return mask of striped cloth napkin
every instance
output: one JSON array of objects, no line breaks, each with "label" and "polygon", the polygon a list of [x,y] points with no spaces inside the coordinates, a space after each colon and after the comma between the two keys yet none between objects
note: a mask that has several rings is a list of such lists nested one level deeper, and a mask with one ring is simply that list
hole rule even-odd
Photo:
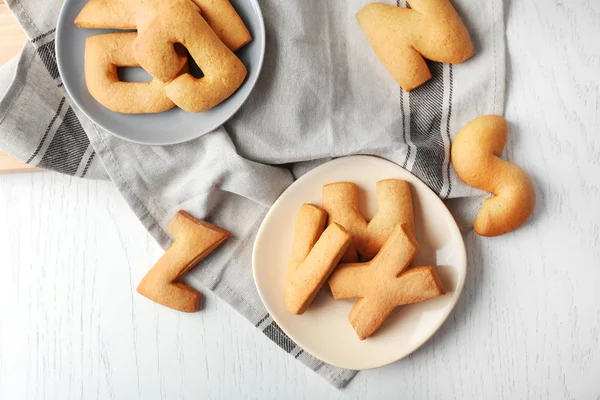
[{"label": "striped cloth napkin", "polygon": [[[260,0],[267,31],[267,48],[263,71],[249,100],[232,120],[217,130],[198,139],[178,145],[154,147],[125,142],[101,130],[76,109],[64,90],[55,59],[55,26],[62,1],[47,0],[42,8],[36,0],[7,0],[8,5],[29,38],[20,55],[0,70],[0,149],[32,165],[83,178],[112,180],[143,224],[164,249],[172,243],[164,228],[176,211],[182,209],[226,228],[234,235],[190,274],[201,284],[230,304],[281,348],[339,388],[345,386],[357,373],[327,365],[301,349],[277,326],[260,301],[251,275],[251,254],[255,233],[270,205],[294,179],[330,158],[354,154],[373,154],[390,160],[413,172],[446,201],[459,222],[467,226],[481,201],[481,193],[459,182],[448,157],[452,138],[467,121],[487,113],[504,113],[505,61],[503,9],[501,0],[478,2],[459,0],[453,1],[469,30],[476,48],[476,56],[462,65],[430,63],[433,79],[410,94],[401,90],[375,56],[355,19],[355,13],[367,4],[367,0],[310,0],[296,1]],[[393,0],[385,3],[402,5]]]}]

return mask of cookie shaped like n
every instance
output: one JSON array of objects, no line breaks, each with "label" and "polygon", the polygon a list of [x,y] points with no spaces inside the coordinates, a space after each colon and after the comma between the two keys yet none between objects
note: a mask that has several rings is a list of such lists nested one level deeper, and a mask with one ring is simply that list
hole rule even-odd
[{"label": "cookie shaped like n", "polygon": [[293,245],[287,272],[284,297],[286,309],[293,314],[300,314],[304,313],[335,267],[350,244],[352,237],[343,227],[334,223],[325,228],[327,213],[319,207],[309,204],[304,204],[301,208],[297,218],[294,234]]},{"label": "cookie shaped like n", "polygon": [[[142,27],[139,27],[138,36],[133,45],[133,54],[142,67],[154,77],[165,83],[165,90],[169,98],[179,107],[190,112],[200,112],[213,107],[232,95],[243,82],[247,74],[245,66],[239,59],[219,38],[201,15],[197,6],[189,0],[174,0],[159,9],[155,17]],[[187,57],[178,48],[176,44],[184,45],[205,76],[197,79],[188,73],[178,74],[182,67],[187,61]]]},{"label": "cookie shaped like n", "polygon": [[349,320],[361,341],[373,334],[383,323],[395,307],[422,301],[444,294],[443,286],[434,268],[430,266],[416,267],[406,270],[416,254],[418,246],[415,240],[408,235],[407,227],[398,225],[374,259],[369,262],[345,264],[339,266],[329,279],[329,285],[335,300],[354,298],[360,298],[353,307],[349,315]]},{"label": "cookie shaped like n", "polygon": [[412,201],[409,184],[405,181],[397,179],[388,179],[377,182],[376,191],[378,211],[368,224],[359,209],[359,192],[356,184],[349,182],[341,182],[325,185],[322,190],[322,207],[329,215],[329,224],[336,223],[348,230],[353,236],[353,241],[343,257],[341,262],[355,262],[359,260],[359,255],[368,261],[374,257],[391,234],[396,226],[404,224],[410,237],[414,238],[414,221]]},{"label": "cookie shaped like n", "polygon": [[403,89],[409,91],[423,84],[431,78],[431,74],[424,58],[434,61],[455,64],[464,62],[474,54],[474,48],[467,29],[449,0],[407,0],[412,9],[403,8],[379,3],[371,3],[357,13],[357,19],[378,58]]}]

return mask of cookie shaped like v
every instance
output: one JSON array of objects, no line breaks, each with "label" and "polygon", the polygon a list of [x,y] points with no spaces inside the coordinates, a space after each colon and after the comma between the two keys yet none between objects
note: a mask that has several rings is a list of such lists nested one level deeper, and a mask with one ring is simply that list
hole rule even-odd
[{"label": "cookie shaped like v", "polygon": [[287,273],[285,287],[285,305],[287,310],[294,314],[301,314],[305,312],[339,261],[351,242],[352,236],[343,227],[334,223],[324,230],[327,214],[322,208],[309,204],[304,204],[301,208],[297,218],[294,234],[294,240]]},{"label": "cookie shaped like v", "polygon": [[322,206],[329,215],[329,224],[338,223],[348,230],[354,237],[353,241],[343,258],[341,262],[357,262],[359,254],[368,261],[376,255],[397,225],[404,224],[410,237],[414,237],[414,221],[412,201],[409,184],[405,181],[397,179],[388,179],[377,182],[376,191],[378,211],[368,224],[359,211],[359,194],[357,185],[350,182],[341,182],[324,185],[322,191]]},{"label": "cookie shaped like v", "polygon": [[474,48],[467,30],[460,17],[455,10],[449,0],[407,0],[412,9],[398,7],[372,2],[356,14],[357,19],[378,58],[402,88],[407,91],[414,89],[430,79],[431,74],[424,58],[434,61],[456,64],[464,62],[474,54]]},{"label": "cookie shaped like v", "polygon": [[207,256],[230,236],[229,232],[222,228],[197,219],[186,212],[180,210],[169,223],[167,231],[175,240],[173,244],[150,270],[138,285],[137,291],[144,296],[162,305],[184,312],[198,312],[201,295],[197,290],[177,281],[181,276]]},{"label": "cookie shaped like v", "polygon": [[349,320],[361,341],[373,334],[383,323],[396,306],[404,305],[422,301],[442,295],[444,291],[442,284],[434,268],[429,266],[411,268],[404,272],[412,261],[418,249],[418,243],[407,234],[405,226],[398,225],[387,241],[373,260],[365,263],[357,263],[340,265],[329,279],[329,285],[336,300],[360,297],[349,314]]}]

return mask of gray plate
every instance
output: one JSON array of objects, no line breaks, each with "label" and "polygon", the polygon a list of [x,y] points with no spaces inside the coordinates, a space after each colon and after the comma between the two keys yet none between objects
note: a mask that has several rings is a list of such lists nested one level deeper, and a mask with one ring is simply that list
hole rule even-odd
[{"label": "gray plate", "polygon": [[[100,104],[91,96],[86,86],[84,70],[84,50],[86,36],[110,32],[112,30],[81,29],[74,26],[74,20],[88,0],[65,0],[58,21],[56,36],[56,52],[59,71],[66,90],[76,104],[93,122],[115,135],[123,139],[144,144],[165,145],[184,142],[201,136],[219,127],[231,117],[242,105],[255,85],[262,66],[265,48],[265,30],[262,15],[257,0],[230,0],[232,4],[244,21],[253,37],[252,42],[236,52],[237,56],[243,61],[248,71],[248,75],[242,85],[231,97],[212,109],[199,113],[189,113],[176,107],[170,111],[154,114],[125,115],[111,111]],[[139,67],[135,69],[124,69],[124,80],[141,81],[149,80],[149,75]]]}]

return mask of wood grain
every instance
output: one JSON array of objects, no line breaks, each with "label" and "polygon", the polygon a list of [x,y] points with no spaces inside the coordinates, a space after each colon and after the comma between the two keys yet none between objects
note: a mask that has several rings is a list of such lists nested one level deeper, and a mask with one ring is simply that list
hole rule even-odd
[{"label": "wood grain", "polygon": [[[22,47],[25,40],[25,35],[16,21],[10,13],[5,3],[1,1],[0,6],[0,67],[4,64],[19,52]],[[0,151],[0,173],[21,172],[28,172],[37,171],[38,169],[17,160]]]},{"label": "wood grain", "polygon": [[2,2],[0,5],[0,65],[4,64],[19,52],[25,40],[25,35],[16,21],[9,11],[6,5]]},{"label": "wood grain", "polygon": [[466,287],[452,315],[432,339],[408,358],[383,368],[361,372],[347,388],[339,392],[269,341],[233,309],[206,290],[205,310],[188,316],[163,308],[134,293],[137,284],[162,253],[111,184],[67,177],[55,173],[0,175],[0,255],[0,399],[312,399],[600,399],[600,172],[600,40],[600,2],[583,0],[544,2],[537,0],[511,0],[506,4],[509,60],[507,119],[510,125],[506,156],[531,174],[538,190],[538,203],[531,223],[511,234],[492,239],[466,235],[469,265]]},{"label": "wood grain", "polygon": [[27,172],[42,171],[39,169],[15,159],[7,154],[0,152],[0,173],[6,173]]}]

